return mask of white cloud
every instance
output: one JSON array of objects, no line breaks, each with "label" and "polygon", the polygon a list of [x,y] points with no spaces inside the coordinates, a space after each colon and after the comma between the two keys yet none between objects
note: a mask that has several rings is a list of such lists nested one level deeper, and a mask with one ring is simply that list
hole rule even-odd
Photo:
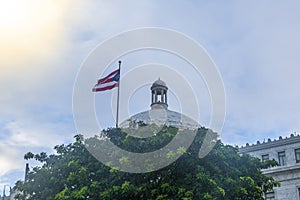
[{"label": "white cloud", "polygon": [[[52,46],[43,45],[38,48],[43,54],[36,53],[24,62],[19,62],[17,57],[10,59],[11,63],[1,62],[0,84],[1,95],[0,100],[0,136],[1,141],[0,150],[1,174],[7,173],[13,169],[24,170],[23,155],[32,148],[38,151],[39,146],[50,148],[67,140],[74,135],[75,129],[72,120],[72,92],[74,80],[81,63],[91,50],[100,42],[122,31],[138,27],[153,26],[169,28],[185,33],[203,45],[216,63],[223,77],[227,95],[227,116],[222,137],[225,142],[238,145],[254,142],[268,137],[273,138],[299,130],[300,118],[300,107],[298,102],[300,95],[298,87],[300,83],[299,75],[300,73],[298,53],[300,50],[299,1],[280,2],[268,1],[233,1],[222,4],[213,2],[185,1],[175,1],[171,4],[168,2],[154,1],[73,1],[64,10],[60,18],[54,20],[58,31],[55,42],[45,41]],[[37,35],[36,40],[46,38],[45,32],[41,32],[41,38]],[[145,101],[149,101],[147,92]]]},{"label": "white cloud", "polygon": [[[299,131],[299,127],[300,119],[298,118],[300,111],[297,101],[300,97],[300,93],[296,86],[300,84],[298,77],[300,70],[297,66],[299,63],[297,53],[300,49],[300,41],[298,37],[300,30],[297,20],[300,16],[297,10],[300,6],[297,1],[293,4],[277,3],[272,2],[272,7],[269,2],[267,3],[239,5],[236,10],[234,23],[239,24],[245,31],[241,34],[243,41],[232,41],[232,45],[227,43],[229,51],[224,51],[220,61],[220,67],[227,87],[228,105],[228,119],[225,125],[225,131],[224,140],[240,144],[244,144],[248,141],[252,142],[266,138],[276,138],[280,135],[286,136],[295,131]],[[242,134],[234,142],[230,136],[234,134],[235,129],[241,130],[236,135]]]},{"label": "white cloud", "polygon": [[1,154],[0,159],[1,164],[0,169],[0,176],[4,175],[7,172],[12,169],[14,169],[19,168],[22,163],[22,159],[15,159],[19,157],[20,151],[14,146],[5,144],[1,144],[0,146],[0,150]]},{"label": "white cloud", "polygon": [[26,123],[18,121],[19,122],[11,122],[6,125],[6,129],[10,132],[10,136],[6,140],[7,143],[17,146],[25,146],[34,148],[37,147],[53,147],[60,142],[65,141],[70,141],[70,137],[74,133],[63,132],[68,131],[63,123],[45,123],[40,124],[32,123]]},{"label": "white cloud", "polygon": [[13,0],[9,1],[0,1],[0,23],[1,27],[0,38],[1,45],[0,50],[1,55],[0,62],[0,70],[6,74],[20,73],[20,70],[27,72],[33,69],[38,70],[37,66],[41,67],[41,65],[36,64],[40,61],[51,59],[55,56],[55,51],[58,47],[62,49],[65,45],[66,37],[66,30],[64,29],[65,17],[69,7],[72,6],[71,1],[67,0],[57,2],[46,0],[42,2],[37,0],[29,0],[25,2],[17,0]]}]

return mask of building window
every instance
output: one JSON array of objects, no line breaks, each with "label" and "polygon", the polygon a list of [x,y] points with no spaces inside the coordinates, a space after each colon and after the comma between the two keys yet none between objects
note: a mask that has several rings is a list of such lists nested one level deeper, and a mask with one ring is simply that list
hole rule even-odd
[{"label": "building window", "polygon": [[[269,154],[264,154],[266,155],[262,155],[262,162],[266,162],[265,161],[269,160]],[[299,148],[299,150],[300,150],[300,149]]]},{"label": "building window", "polygon": [[300,163],[300,149],[295,149],[295,155],[296,163]]},{"label": "building window", "polygon": [[273,192],[269,192],[265,194],[265,200],[275,200],[275,193]]},{"label": "building window", "polygon": [[278,158],[279,164],[280,166],[284,166],[286,163],[286,158],[285,153],[283,150],[282,152],[278,152]]}]

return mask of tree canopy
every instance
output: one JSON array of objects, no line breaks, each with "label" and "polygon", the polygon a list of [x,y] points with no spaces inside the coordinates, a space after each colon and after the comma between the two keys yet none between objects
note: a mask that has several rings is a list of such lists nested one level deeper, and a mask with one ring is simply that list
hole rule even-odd
[{"label": "tree canopy", "polygon": [[[153,172],[143,173],[131,173],[119,171],[116,168],[105,165],[93,157],[85,147],[84,143],[95,138],[101,137],[111,141],[120,147],[129,151],[136,152],[148,152],[159,148],[170,142],[177,132],[178,128],[165,126],[158,133],[151,137],[147,138],[138,138],[127,135],[124,130],[112,128],[105,130],[98,136],[84,140],[81,135],[76,135],[74,142],[67,145],[63,144],[55,146],[56,153],[49,155],[43,152],[36,154],[29,152],[23,157],[26,159],[35,159],[42,163],[40,166],[36,166],[32,168],[27,176],[26,181],[18,181],[13,189],[18,191],[17,199],[49,200],[110,199],[149,199],[154,200],[177,199],[187,200],[192,199],[224,199],[232,200],[263,199],[263,192],[270,190],[279,184],[272,178],[262,174],[261,169],[269,166],[275,163],[270,162],[266,163],[261,163],[259,159],[243,154],[239,154],[237,148],[229,145],[224,145],[219,139],[216,143],[212,151],[206,156],[200,159],[198,153],[206,134],[217,134],[203,127],[199,128],[192,144],[188,149],[180,148],[178,150],[182,155],[174,162],[168,166]],[[178,152],[169,152],[165,159],[177,153]],[[126,165],[126,158],[122,158],[123,161]]]}]

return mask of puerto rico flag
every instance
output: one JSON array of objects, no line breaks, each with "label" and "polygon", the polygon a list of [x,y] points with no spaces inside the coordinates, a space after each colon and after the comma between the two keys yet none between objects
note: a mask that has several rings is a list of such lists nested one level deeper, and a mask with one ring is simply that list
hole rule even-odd
[{"label": "puerto rico flag", "polygon": [[99,79],[97,83],[92,89],[93,92],[98,92],[112,89],[119,86],[120,73],[120,69],[118,69],[114,71],[110,73],[110,74],[103,78]]}]

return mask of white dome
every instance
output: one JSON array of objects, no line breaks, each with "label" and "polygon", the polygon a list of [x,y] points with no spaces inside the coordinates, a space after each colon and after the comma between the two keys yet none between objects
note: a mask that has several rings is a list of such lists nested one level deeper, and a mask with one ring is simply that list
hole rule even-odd
[{"label": "white dome", "polygon": [[180,113],[174,111],[168,110],[167,97],[167,92],[168,88],[165,82],[159,79],[152,84],[151,90],[152,98],[151,96],[152,101],[150,110],[139,113],[134,115],[120,124],[120,127],[125,128],[136,126],[137,122],[142,122],[146,124],[152,124],[161,125],[174,126],[178,128],[187,129],[196,129],[201,126],[194,120]]},{"label": "white dome", "polygon": [[120,127],[125,128],[126,128],[130,127],[130,123],[142,121],[146,124],[152,124],[161,125],[174,126],[178,128],[185,129],[195,129],[200,128],[200,125],[194,120],[180,113],[166,109],[162,108],[156,108],[158,109],[153,109],[139,113],[126,120],[120,124]]}]

